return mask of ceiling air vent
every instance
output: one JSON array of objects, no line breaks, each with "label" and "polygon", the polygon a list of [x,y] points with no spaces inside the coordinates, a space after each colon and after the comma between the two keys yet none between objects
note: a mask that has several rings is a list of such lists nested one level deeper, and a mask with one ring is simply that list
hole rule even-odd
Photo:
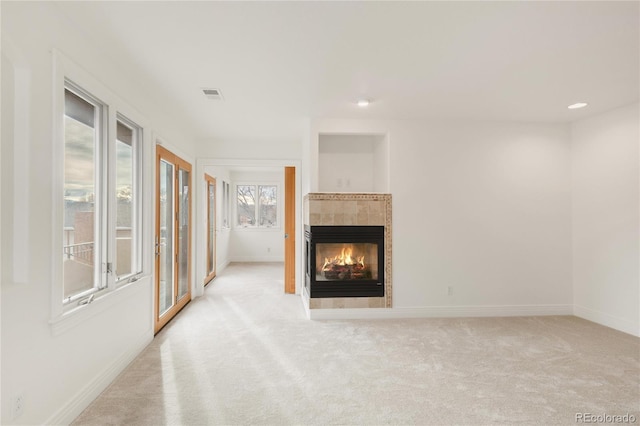
[{"label": "ceiling air vent", "polygon": [[204,94],[208,99],[217,100],[223,100],[223,97],[220,90],[219,89],[211,88],[204,88],[206,89],[202,89]]}]

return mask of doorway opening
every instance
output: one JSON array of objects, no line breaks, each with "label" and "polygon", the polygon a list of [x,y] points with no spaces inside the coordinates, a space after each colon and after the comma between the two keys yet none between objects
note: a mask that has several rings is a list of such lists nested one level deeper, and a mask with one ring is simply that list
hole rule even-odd
[{"label": "doorway opening", "polygon": [[[218,275],[229,263],[259,263],[266,262],[283,265],[283,292],[293,294],[299,291],[300,251],[301,232],[296,226],[302,222],[299,217],[301,201],[299,177],[296,172],[299,163],[288,161],[199,160],[197,173],[215,180],[215,228],[211,237],[209,213],[211,209],[207,195],[198,206],[197,253],[205,253],[196,259],[198,274],[206,281],[211,271],[209,241],[215,239],[215,271]],[[203,179],[202,194],[208,194],[211,180]],[[201,295],[205,288],[196,288],[196,295]]]}]

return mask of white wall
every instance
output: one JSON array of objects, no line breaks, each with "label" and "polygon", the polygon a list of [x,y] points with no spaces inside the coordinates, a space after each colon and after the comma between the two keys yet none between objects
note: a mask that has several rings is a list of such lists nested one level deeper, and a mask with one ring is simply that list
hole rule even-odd
[{"label": "white wall", "polygon": [[573,201],[572,205],[573,233],[573,284],[575,311],[577,315],[632,334],[640,335],[639,307],[640,211],[640,151],[639,108],[636,104],[572,124],[572,183]]},{"label": "white wall", "polygon": [[319,188],[321,192],[374,192],[374,137],[367,135],[320,135],[319,144]]},{"label": "white wall", "polygon": [[[52,49],[58,49],[145,117],[152,131],[161,136],[182,155],[193,157],[193,136],[189,134],[189,127],[177,121],[171,106],[156,102],[152,94],[141,92],[137,82],[145,79],[109,46],[104,46],[86,34],[76,32],[55,6],[44,2],[2,2],[2,47],[3,53],[2,104],[2,231],[3,255],[7,247],[18,247],[21,261],[27,261],[26,268],[13,268],[12,259],[3,256],[1,292],[2,351],[1,380],[2,400],[0,424],[42,424],[71,422],[153,337],[152,281],[150,274],[124,290],[97,300],[85,308],[86,320],[55,331],[49,323],[52,314],[51,287],[62,284],[52,279],[52,244],[53,236],[59,229],[57,224],[52,224],[53,156],[53,76]],[[24,396],[24,412],[19,418],[11,419],[11,400],[18,395]],[[146,261],[149,265],[153,258],[151,233],[147,232]],[[19,153],[20,173],[12,171],[13,158],[4,153]],[[147,169],[145,193],[152,193],[151,169]],[[145,220],[152,218],[151,196],[147,196]],[[13,213],[11,200],[17,198],[24,211]],[[11,88],[20,79],[21,96],[13,96]],[[4,77],[8,65],[19,78]],[[12,129],[5,131],[6,119],[13,121]],[[112,307],[106,300],[117,301]],[[13,236],[6,232],[17,229]],[[154,153],[148,151],[151,160]]]},{"label": "white wall", "polygon": [[[395,121],[339,120],[319,119],[311,123],[310,151],[311,189],[318,192],[318,171],[314,164],[318,157],[318,135],[322,133],[361,133],[389,135],[389,151],[393,216],[393,308],[414,308],[413,313],[429,313],[431,308],[461,307],[482,308],[484,313],[514,312],[529,313],[570,313],[572,300],[571,276],[569,127],[564,125]],[[452,287],[453,295],[448,295],[448,287]]]},{"label": "white wall", "polygon": [[[0,54],[1,62],[1,73],[2,82],[1,84],[2,96],[1,113],[2,111],[1,135],[2,141],[10,141],[14,140],[14,133],[13,129],[14,117],[14,72],[12,63],[3,50]],[[5,178],[1,180],[2,186],[0,189],[2,196],[3,206],[12,204],[5,201],[14,198],[13,184],[14,168],[14,148],[11,144],[3,143],[1,147],[2,161],[2,174]],[[12,227],[2,226],[2,233],[3,238],[0,240],[2,256],[2,263],[7,263],[7,267],[3,268],[3,275],[13,269],[14,252],[12,246],[14,229]],[[2,211],[2,221],[11,220],[14,213],[13,211]],[[7,278],[13,279],[13,276]]]},{"label": "white wall", "polygon": [[388,151],[387,135],[355,134],[320,134],[318,138],[318,187],[320,192],[344,192],[348,193],[361,192],[372,192],[387,193],[389,188]]},{"label": "white wall", "polygon": [[[318,136],[310,131],[305,131],[301,139],[301,153],[300,157],[302,165],[301,169],[298,173],[301,179],[301,194],[306,194],[311,192],[311,183],[312,179],[311,176],[318,170],[314,167],[311,171],[311,138]],[[305,129],[309,130],[312,129],[311,120],[306,118],[305,123]]]},{"label": "white wall", "polygon": [[390,159],[389,152],[388,135],[376,136],[376,141],[374,144],[374,151],[373,155],[374,161],[374,190],[377,192],[381,192],[385,193],[389,192],[390,184],[389,185],[390,179],[389,167]]},{"label": "white wall", "polygon": [[199,140],[197,146],[197,152],[198,158],[239,159],[243,159],[252,160],[256,159],[269,160],[292,159],[300,159],[302,154],[301,143],[304,131],[300,131],[300,139],[287,141],[271,141],[269,142],[217,140]]}]

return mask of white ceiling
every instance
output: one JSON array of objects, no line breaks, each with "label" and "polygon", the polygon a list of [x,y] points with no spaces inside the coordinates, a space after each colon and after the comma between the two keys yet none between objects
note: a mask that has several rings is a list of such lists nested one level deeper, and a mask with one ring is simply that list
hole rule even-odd
[{"label": "white ceiling", "polygon": [[[203,140],[236,141],[298,141],[304,130],[304,117],[494,120],[566,122],[639,101],[640,2],[258,2],[58,2],[59,9],[110,55],[124,59],[149,77],[147,89],[159,91],[185,114],[185,120]],[[207,101],[200,89],[207,87],[220,88],[225,101]],[[569,111],[566,106],[579,100],[590,103],[584,110]],[[367,110],[355,107],[355,100],[363,96],[373,101]]]}]

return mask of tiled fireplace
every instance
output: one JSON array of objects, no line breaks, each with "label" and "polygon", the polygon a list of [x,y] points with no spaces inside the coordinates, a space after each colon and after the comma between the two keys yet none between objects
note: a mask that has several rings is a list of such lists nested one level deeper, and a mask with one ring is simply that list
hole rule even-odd
[{"label": "tiled fireplace", "polygon": [[392,300],[391,259],[391,194],[353,193],[312,193],[305,196],[304,201],[305,247],[305,284],[303,295],[310,309],[363,308],[390,308]]}]

